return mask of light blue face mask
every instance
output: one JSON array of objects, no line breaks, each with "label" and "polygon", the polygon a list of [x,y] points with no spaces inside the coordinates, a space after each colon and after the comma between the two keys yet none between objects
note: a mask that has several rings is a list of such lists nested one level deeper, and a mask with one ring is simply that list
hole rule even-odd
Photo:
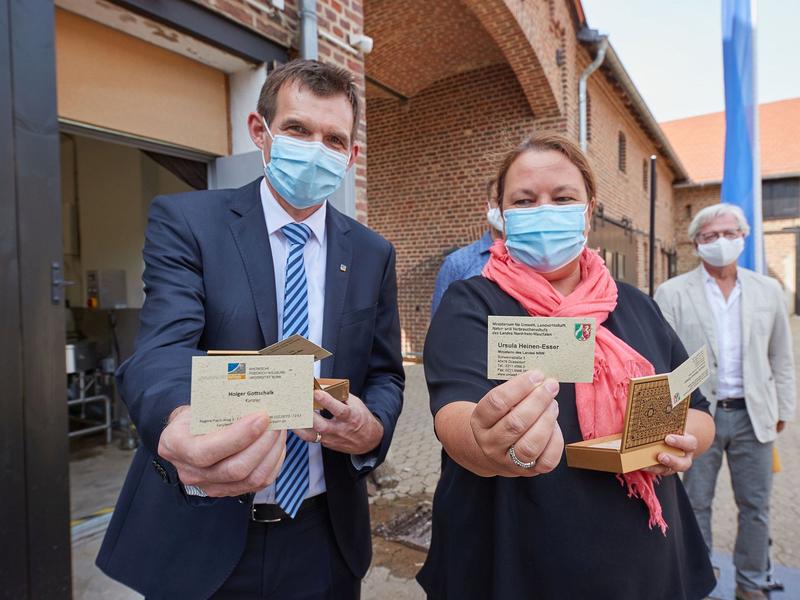
[{"label": "light blue face mask", "polygon": [[272,140],[270,155],[270,162],[266,163],[262,152],[265,176],[274,189],[290,204],[297,209],[305,209],[322,203],[341,186],[350,158],[331,149],[320,142],[312,142],[281,135],[273,136],[265,120],[264,124]]},{"label": "light blue face mask", "polygon": [[543,273],[555,271],[576,258],[581,252],[586,243],[585,226],[586,204],[558,205],[549,204],[537,207],[505,210],[503,215],[505,223],[506,246],[511,257],[515,260]]}]

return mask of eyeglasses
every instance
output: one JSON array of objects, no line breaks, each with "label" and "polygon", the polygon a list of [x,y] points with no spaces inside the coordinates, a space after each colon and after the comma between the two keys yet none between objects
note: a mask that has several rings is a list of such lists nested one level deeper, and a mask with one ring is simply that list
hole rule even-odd
[{"label": "eyeglasses", "polygon": [[697,241],[702,244],[711,243],[717,240],[721,236],[722,236],[729,240],[734,240],[741,237],[742,232],[738,229],[736,230],[728,230],[720,232],[711,232],[697,236]]}]

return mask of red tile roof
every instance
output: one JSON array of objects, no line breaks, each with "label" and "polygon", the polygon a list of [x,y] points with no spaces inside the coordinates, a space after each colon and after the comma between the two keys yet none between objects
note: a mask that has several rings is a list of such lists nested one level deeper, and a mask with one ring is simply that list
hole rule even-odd
[{"label": "red tile roof", "polygon": [[[724,111],[661,123],[661,127],[689,173],[691,180],[696,183],[721,182],[723,174],[725,127]],[[761,176],[770,176],[800,173],[800,97],[760,105],[759,120],[761,148]]]}]

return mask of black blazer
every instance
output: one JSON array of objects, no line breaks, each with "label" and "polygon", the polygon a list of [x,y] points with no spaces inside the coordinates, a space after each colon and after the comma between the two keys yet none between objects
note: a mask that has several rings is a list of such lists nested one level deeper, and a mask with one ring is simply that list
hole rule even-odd
[{"label": "black blazer", "polygon": [[[96,562],[105,573],[151,598],[207,598],[228,578],[244,550],[249,519],[249,505],[234,498],[204,499],[183,495],[174,467],[156,455],[158,440],[166,419],[177,406],[189,403],[191,357],[210,349],[258,349],[277,341],[278,329],[273,263],[257,180],[237,190],[202,191],[155,198],[151,206],[144,250],[146,295],[134,355],[118,369],[118,386],[143,441],[134,458]],[[321,363],[321,377],[349,378],[352,393],[359,396],[384,425],[384,436],[376,452],[378,465],[384,460],[401,410],[404,379],[401,356],[394,249],[385,239],[328,205],[326,219],[327,261],[322,345],[334,355]],[[369,469],[355,471],[349,455],[322,449],[329,510],[335,538],[350,569],[358,577],[364,576],[372,556],[365,476]]]}]

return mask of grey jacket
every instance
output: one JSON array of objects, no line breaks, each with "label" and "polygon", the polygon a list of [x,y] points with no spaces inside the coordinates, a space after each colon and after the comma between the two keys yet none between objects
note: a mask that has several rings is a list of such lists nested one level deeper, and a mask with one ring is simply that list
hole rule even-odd
[{"label": "grey jacket", "polygon": [[[794,419],[796,407],[795,372],[792,336],[782,290],[777,281],[744,268],[738,267],[738,276],[741,283],[743,374],[746,406],[757,438],[762,443],[770,442],[777,437],[775,426],[778,420],[789,421]],[[700,389],[710,402],[712,415],[716,407],[717,363],[718,349],[712,313],[705,295],[703,269],[702,265],[694,270],[664,282],[656,291],[655,299],[667,320],[678,334],[690,355],[705,343],[709,349],[710,378]]]}]

